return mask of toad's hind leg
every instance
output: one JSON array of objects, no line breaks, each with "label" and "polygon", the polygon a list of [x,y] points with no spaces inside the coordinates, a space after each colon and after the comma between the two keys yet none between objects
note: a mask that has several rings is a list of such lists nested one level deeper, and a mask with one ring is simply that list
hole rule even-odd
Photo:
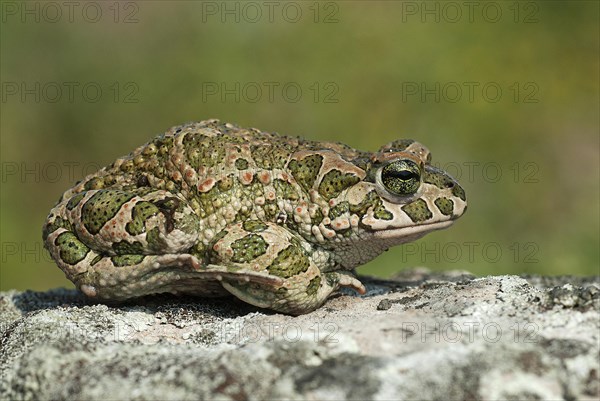
[{"label": "toad's hind leg", "polygon": [[[84,191],[63,200],[51,212],[44,227],[43,240],[53,258],[69,279],[89,294],[108,299],[121,299],[153,292],[150,278],[156,271],[168,269],[177,270],[178,257],[190,257],[194,254],[198,255],[199,234],[202,230],[200,221],[185,200],[169,192],[147,188],[140,188],[130,191],[106,189]],[[148,280],[148,291],[140,284]],[[123,286],[123,291],[118,291],[117,286]],[[165,283],[164,278],[157,282]]]},{"label": "toad's hind leg", "polygon": [[256,306],[292,314],[308,313],[322,305],[332,293],[341,287],[351,287],[361,293],[365,291],[363,285],[355,278],[349,274],[338,272],[323,273],[312,259],[310,246],[284,228],[275,224],[255,221],[248,221],[229,226],[219,235],[208,256],[211,263],[226,267],[231,274],[222,278],[222,286],[239,299]]}]

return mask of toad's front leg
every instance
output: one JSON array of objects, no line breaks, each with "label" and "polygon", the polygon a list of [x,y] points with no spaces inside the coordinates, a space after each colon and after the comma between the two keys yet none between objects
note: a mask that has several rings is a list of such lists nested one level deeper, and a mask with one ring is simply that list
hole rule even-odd
[{"label": "toad's front leg", "polygon": [[310,247],[301,239],[279,225],[257,221],[247,221],[230,226],[221,232],[213,244],[209,259],[211,264],[224,266],[231,275],[223,276],[222,284],[225,289],[240,299],[255,306],[292,314],[308,313],[322,305],[330,295],[341,287],[351,287],[361,293],[365,292],[364,286],[349,273],[339,272],[322,272],[311,257]]}]

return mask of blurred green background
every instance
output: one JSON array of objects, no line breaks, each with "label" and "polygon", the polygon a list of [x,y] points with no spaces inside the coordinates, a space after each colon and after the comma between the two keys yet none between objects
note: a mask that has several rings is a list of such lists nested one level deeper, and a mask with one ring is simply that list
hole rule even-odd
[{"label": "blurred green background", "polygon": [[41,227],[48,212],[62,193],[76,181],[178,123],[215,117],[247,126],[320,140],[340,141],[360,149],[375,151],[386,142],[403,137],[416,138],[432,150],[435,162],[459,178],[467,192],[469,212],[450,229],[430,234],[416,243],[392,249],[358,271],[385,277],[408,266],[425,266],[435,269],[464,269],[480,275],[532,273],[549,274],[599,274],[599,3],[590,1],[514,2],[482,2],[470,8],[463,2],[161,2],[4,2],[2,6],[1,45],[1,289],[44,289],[71,285],[41,247]]}]

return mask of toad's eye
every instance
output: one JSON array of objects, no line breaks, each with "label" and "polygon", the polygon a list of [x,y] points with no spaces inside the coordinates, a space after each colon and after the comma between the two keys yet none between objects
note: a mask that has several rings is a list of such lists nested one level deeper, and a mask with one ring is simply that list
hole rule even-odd
[{"label": "toad's eye", "polygon": [[381,181],[386,189],[393,194],[403,196],[414,194],[419,188],[421,181],[421,172],[419,166],[413,161],[409,159],[405,159],[392,162],[385,166],[381,172]]}]

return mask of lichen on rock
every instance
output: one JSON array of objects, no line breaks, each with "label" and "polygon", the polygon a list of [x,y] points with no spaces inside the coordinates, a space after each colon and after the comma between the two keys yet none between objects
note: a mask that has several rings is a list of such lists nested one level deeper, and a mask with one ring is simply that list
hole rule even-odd
[{"label": "lichen on rock", "polygon": [[164,295],[147,297],[123,305],[94,304],[75,290],[60,289],[44,292],[0,292],[0,320],[2,335],[0,354],[0,399],[232,399],[451,399],[597,399],[600,395],[598,357],[599,345],[600,278],[552,278],[505,276],[477,278],[465,272],[437,274],[412,269],[390,280],[362,278],[369,291],[363,296],[340,295],[312,313],[294,317],[261,310],[231,298],[210,299]]}]

